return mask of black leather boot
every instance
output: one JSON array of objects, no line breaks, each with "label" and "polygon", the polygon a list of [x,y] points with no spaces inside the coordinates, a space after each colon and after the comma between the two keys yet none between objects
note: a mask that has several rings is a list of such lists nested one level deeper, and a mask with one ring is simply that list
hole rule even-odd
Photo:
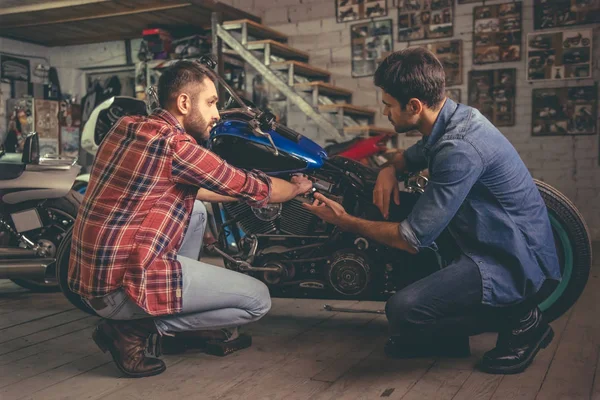
[{"label": "black leather boot", "polygon": [[452,358],[462,358],[470,356],[469,336],[451,337],[442,337],[426,341],[419,341],[409,340],[400,336],[391,336],[385,344],[384,352],[390,357],[397,358],[445,357]]},{"label": "black leather boot", "polygon": [[543,316],[539,308],[535,308],[518,320],[513,329],[499,333],[496,347],[492,350],[485,353],[480,364],[480,369],[485,372],[495,374],[513,374],[522,372],[530,365],[539,350],[548,346],[551,342],[554,336],[554,332]]}]

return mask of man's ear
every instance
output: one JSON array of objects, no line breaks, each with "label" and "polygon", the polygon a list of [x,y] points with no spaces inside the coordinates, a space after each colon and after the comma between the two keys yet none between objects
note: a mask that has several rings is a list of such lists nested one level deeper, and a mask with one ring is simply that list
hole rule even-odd
[{"label": "man's ear", "polygon": [[191,100],[188,94],[184,93],[180,93],[177,97],[176,103],[177,106],[177,110],[183,115],[187,115],[191,110]]},{"label": "man's ear", "polygon": [[413,115],[417,115],[421,113],[423,110],[424,106],[422,102],[419,99],[415,98],[411,98],[408,103],[407,108],[407,110],[411,112]]}]

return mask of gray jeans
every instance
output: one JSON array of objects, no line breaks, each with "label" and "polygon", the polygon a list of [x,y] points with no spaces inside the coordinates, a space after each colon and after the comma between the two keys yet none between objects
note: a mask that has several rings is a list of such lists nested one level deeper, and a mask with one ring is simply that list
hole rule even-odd
[{"label": "gray jeans", "polygon": [[[160,334],[171,334],[176,332],[218,329],[236,327],[258,320],[268,312],[271,306],[271,301],[268,289],[263,283],[252,277],[223,268],[197,261],[199,255],[206,224],[206,209],[202,202],[196,200],[189,225],[177,258],[181,262],[183,282],[182,295],[182,313],[155,317],[154,321]],[[94,309],[98,315],[104,318],[118,320],[130,320],[151,317],[127,296],[123,290],[120,289],[101,298],[104,305],[101,309]]]}]

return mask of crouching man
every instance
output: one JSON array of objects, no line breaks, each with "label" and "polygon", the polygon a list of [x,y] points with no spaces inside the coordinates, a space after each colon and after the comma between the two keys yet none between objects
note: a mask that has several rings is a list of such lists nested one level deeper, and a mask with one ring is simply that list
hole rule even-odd
[{"label": "crouching man", "polygon": [[92,170],[89,184],[74,227],[69,272],[69,287],[103,318],[93,333],[93,339],[103,351],[110,351],[117,366],[128,377],[141,377],[159,374],[167,368],[162,360],[145,356],[148,338],[153,334],[181,347],[211,338],[227,342],[230,350],[249,346],[246,336],[238,336],[236,327],[258,320],[268,312],[271,304],[267,286],[252,277],[197,261],[205,225],[205,211],[200,201],[245,201],[255,207],[287,201],[311,189],[312,183],[304,178],[295,178],[292,183],[269,177],[258,171],[246,171],[233,167],[197,143],[208,138],[210,129],[219,119],[217,104],[218,99],[212,72],[193,62],[181,61],[164,71],[159,80],[158,91],[160,107],[149,116],[128,116],[119,120],[100,145]]}]

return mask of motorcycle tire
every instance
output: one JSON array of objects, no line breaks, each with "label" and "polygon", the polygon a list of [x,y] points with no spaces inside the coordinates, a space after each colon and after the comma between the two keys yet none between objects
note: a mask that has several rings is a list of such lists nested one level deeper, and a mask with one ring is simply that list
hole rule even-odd
[{"label": "motorcycle tire", "polygon": [[[76,192],[72,191],[66,196],[49,200],[45,203],[44,207],[48,209],[55,209],[67,214],[75,220],[81,201],[81,196]],[[53,278],[41,280],[35,279],[11,279],[11,281],[20,286],[34,292],[43,293],[56,292],[60,291],[58,280],[55,278],[55,274],[52,274]],[[58,249],[68,236],[65,236],[59,245],[58,243],[56,255],[58,253]],[[49,268],[57,268],[55,263],[54,267],[49,266]]]},{"label": "motorcycle tire", "polygon": [[73,226],[67,232],[57,251],[56,264],[56,272],[59,288],[70,303],[79,309],[91,315],[96,315],[95,311],[84,303],[79,295],[71,291],[68,285],[68,271],[71,248]]},{"label": "motorcycle tire", "polygon": [[547,206],[556,244],[559,260],[561,264],[562,280],[550,293],[543,296],[543,300],[539,302],[539,306],[548,320],[552,321],[559,317],[572,307],[581,295],[586,285],[589,275],[592,262],[592,246],[589,231],[583,218],[573,203],[565,196],[556,189],[546,183],[534,180]]}]

